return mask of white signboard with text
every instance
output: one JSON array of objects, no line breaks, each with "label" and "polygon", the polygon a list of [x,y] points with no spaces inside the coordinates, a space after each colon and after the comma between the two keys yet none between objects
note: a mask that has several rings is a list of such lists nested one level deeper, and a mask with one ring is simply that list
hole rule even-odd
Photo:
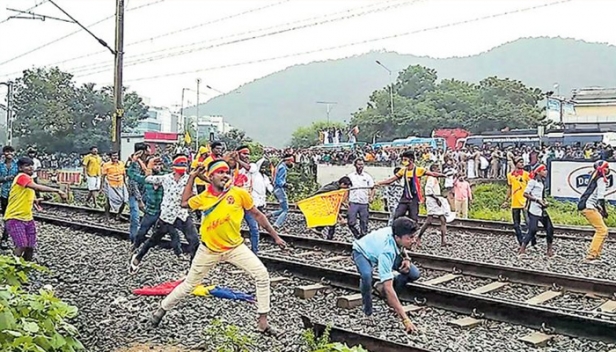
[{"label": "white signboard with text", "polygon": [[[560,199],[573,200],[578,200],[585,190],[588,184],[591,175],[594,170],[593,167],[594,162],[590,161],[552,161],[550,165],[550,173],[549,177],[550,183],[550,195],[555,198]],[[607,201],[616,202],[616,187],[614,183],[614,178],[616,174],[615,165],[610,165],[611,172],[607,177],[608,184],[607,193]]]}]

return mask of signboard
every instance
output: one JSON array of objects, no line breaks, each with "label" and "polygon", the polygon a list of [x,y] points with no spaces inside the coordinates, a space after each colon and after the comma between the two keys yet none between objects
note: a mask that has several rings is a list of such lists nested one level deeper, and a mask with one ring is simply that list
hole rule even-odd
[{"label": "signboard", "polygon": [[[591,175],[594,170],[593,165],[594,161],[552,161],[549,168],[550,172],[549,176],[550,186],[550,195],[557,199],[577,201],[583,193],[588,185]],[[608,184],[607,191],[607,200],[612,203],[616,201],[616,187],[615,185],[616,169],[614,165],[610,165],[611,172],[607,177]]]}]

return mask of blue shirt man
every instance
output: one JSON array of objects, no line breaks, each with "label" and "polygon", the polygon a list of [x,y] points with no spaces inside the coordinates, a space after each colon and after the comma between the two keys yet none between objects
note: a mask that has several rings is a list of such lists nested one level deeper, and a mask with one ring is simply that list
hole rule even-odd
[{"label": "blue shirt man", "polygon": [[273,226],[277,229],[281,228],[286,220],[288,213],[288,199],[284,188],[287,186],[287,178],[288,168],[293,167],[294,157],[292,154],[285,154],[282,160],[276,168],[274,179],[274,188],[273,193],[282,208],[272,213],[272,216],[277,217],[277,218]]},{"label": "blue shirt man", "polygon": [[[3,216],[8,205],[8,200],[10,191],[14,177],[18,174],[19,170],[14,155],[14,148],[10,146],[4,146],[3,148],[4,160],[0,161],[0,212]],[[6,226],[4,226],[1,238],[0,239],[0,249],[7,249],[8,234],[6,230]]]},{"label": "blue shirt man", "polygon": [[[406,217],[401,217],[394,220],[392,226],[373,231],[361,238],[353,242],[353,260],[361,277],[360,289],[362,296],[364,314],[372,316],[372,281],[373,267],[377,268],[382,291],[386,298],[388,303],[398,314],[402,320],[406,331],[415,331],[416,328],[406,314],[399,300],[396,292],[403,290],[407,283],[416,281],[420,275],[418,268],[411,264],[406,255],[402,256],[400,247],[408,249],[417,241],[417,227],[414,221]],[[394,275],[394,270],[398,271],[399,275]]]}]

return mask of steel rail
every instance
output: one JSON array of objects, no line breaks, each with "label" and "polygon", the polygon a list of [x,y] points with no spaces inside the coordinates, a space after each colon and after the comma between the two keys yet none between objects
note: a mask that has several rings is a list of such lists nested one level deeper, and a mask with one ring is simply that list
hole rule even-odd
[{"label": "steel rail", "polygon": [[360,345],[369,351],[376,352],[433,352],[433,350],[426,349],[394,342],[351,331],[333,326],[329,326],[311,319],[306,316],[301,316],[302,321],[304,328],[313,330],[313,331],[317,337],[321,337],[329,327],[330,341],[345,343],[350,347],[358,346]]},{"label": "steel rail", "polygon": [[[417,283],[411,283],[398,295],[402,300],[416,303],[423,302],[427,305],[467,315],[520,325],[552,333],[601,341],[608,343],[616,343],[616,322],[582,316],[537,306],[520,303],[505,299],[473,294],[445,288]],[[298,277],[313,281],[326,283],[333,286],[355,291],[358,291],[360,277],[357,273],[305,264],[299,262],[276,258],[260,254],[259,258],[271,269],[289,272]],[[36,220],[94,230],[98,233],[105,235],[119,236],[126,239],[129,231],[109,228],[87,223],[75,223],[65,219],[43,216],[36,214]]]},{"label": "steel rail", "polygon": [[[500,221],[473,219],[456,219],[447,226],[457,228],[461,230],[474,230],[475,232],[505,234],[509,235],[513,232],[513,227],[511,223]],[[594,229],[589,226],[556,225],[553,230],[559,234],[561,238],[579,239],[579,235],[590,236],[594,236]],[[370,211],[370,220],[386,222],[389,218],[389,213],[380,211]],[[616,228],[609,228],[608,237],[616,240]],[[296,204],[289,203],[289,211],[295,213],[300,212]],[[279,207],[279,203],[267,202],[266,209],[270,210],[275,207]],[[84,191],[85,193],[88,189],[76,187],[70,190]],[[425,219],[426,215],[419,215],[420,219]],[[340,211],[346,213],[345,208]],[[539,227],[541,230],[542,226],[540,223]],[[574,234],[568,237],[567,234]]]},{"label": "steel rail", "polygon": [[[461,314],[519,325],[550,333],[556,333],[573,337],[602,341],[608,343],[616,343],[616,322],[581,316],[549,309],[542,307],[520,303],[500,298],[494,298],[462,292],[455,290],[416,283],[410,283],[398,295],[401,300],[409,302],[424,302],[428,306],[455,312]],[[331,269],[263,255],[258,256],[268,268],[289,273],[297,277],[354,291],[359,291],[360,276],[356,273],[341,270]]]},{"label": "steel rail", "polygon": [[[412,260],[427,269],[452,272],[473,277],[490,279],[537,286],[558,287],[570,292],[586,294],[591,293],[598,296],[611,297],[616,293],[616,281],[592,278],[521,268],[455,258],[418,253],[413,252],[411,256]],[[305,249],[322,249],[351,256],[352,244],[348,242],[341,242],[283,234],[279,235],[290,245]],[[261,237],[269,239],[268,233],[261,233]]]},{"label": "steel rail", "polygon": [[[334,342],[340,342],[345,343],[351,347],[361,345],[369,351],[374,352],[434,352],[436,351],[398,343],[359,333],[354,332],[334,326],[330,326],[330,340]],[[129,235],[128,231],[111,228],[88,223],[76,223],[65,219],[40,215],[35,215],[36,220],[63,226],[69,225],[69,227],[93,230],[100,234],[128,239]],[[322,336],[327,326],[315,321],[311,321],[309,317],[303,316],[301,318],[305,328],[312,329],[317,337]],[[164,241],[169,246],[170,248],[170,241]],[[186,250],[187,243],[182,243]]]},{"label": "steel rail", "polygon": [[[455,258],[419,253],[412,253],[412,259],[424,268],[434,270],[454,272],[469,276],[537,286],[557,287],[570,292],[586,294],[592,294],[605,297],[612,297],[616,292],[616,281],[570,275],[501,265]],[[322,249],[342,254],[350,254],[352,250],[352,243],[335,241],[285,234],[279,234],[290,245],[306,249]],[[62,206],[80,211],[98,213],[102,210],[62,204]],[[91,226],[105,230],[114,230],[95,224]],[[261,231],[260,236],[267,239],[271,237],[266,233]],[[250,238],[248,231],[243,230],[244,236]]]},{"label": "steel rail", "polygon": [[[458,231],[471,233],[475,235],[494,235],[511,236],[513,242],[513,230],[511,229],[489,227],[488,225],[482,226],[465,225],[460,222],[457,226],[455,220],[453,224],[448,224],[448,229]],[[105,210],[99,209],[67,204],[51,202],[42,202],[42,204],[57,207],[63,207],[82,212],[93,213],[103,213]],[[555,239],[561,239],[579,241],[590,241],[594,232],[585,232],[585,233],[576,235],[560,234],[556,233],[554,236]],[[616,242],[616,233],[611,233],[606,240],[609,243]],[[545,233],[539,232],[536,237],[546,237]],[[120,215],[124,218],[128,216],[127,214]],[[299,213],[299,210],[293,210],[293,212]],[[572,233],[569,229],[567,233]],[[472,220],[477,222],[478,220]],[[433,225],[435,228],[437,225]]]}]

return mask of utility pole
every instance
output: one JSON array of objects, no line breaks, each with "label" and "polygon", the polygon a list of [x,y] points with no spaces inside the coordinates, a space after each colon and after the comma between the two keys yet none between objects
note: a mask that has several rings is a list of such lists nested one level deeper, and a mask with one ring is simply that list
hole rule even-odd
[{"label": "utility pole", "polygon": [[7,144],[12,146],[13,138],[13,82],[10,81],[6,82],[0,82],[0,85],[6,85],[8,90],[7,93],[7,104],[6,108],[7,114],[6,118],[7,138]]},{"label": "utility pole", "polygon": [[200,86],[201,80],[199,77],[196,81],[197,85],[197,88],[196,95],[197,93],[196,102],[196,151],[200,150],[199,149],[199,108],[200,90]]},{"label": "utility pole", "polygon": [[188,126],[186,123],[186,119],[184,117],[184,99],[185,91],[189,88],[182,88],[181,101],[180,115],[180,119],[182,122],[182,129],[184,133],[184,135],[189,131]]},{"label": "utility pole", "polygon": [[124,28],[124,18],[125,4],[124,0],[116,0],[116,31],[115,46],[114,85],[114,113],[112,119],[112,134],[113,150],[121,154],[121,142],[122,120],[124,114],[123,99],[123,64]]},{"label": "utility pole", "polygon": [[332,108],[332,105],[336,105],[338,103],[336,102],[332,102],[319,101],[315,102],[318,104],[322,104],[326,105],[326,112],[327,120],[327,124],[329,127],[330,119],[330,112]]}]

